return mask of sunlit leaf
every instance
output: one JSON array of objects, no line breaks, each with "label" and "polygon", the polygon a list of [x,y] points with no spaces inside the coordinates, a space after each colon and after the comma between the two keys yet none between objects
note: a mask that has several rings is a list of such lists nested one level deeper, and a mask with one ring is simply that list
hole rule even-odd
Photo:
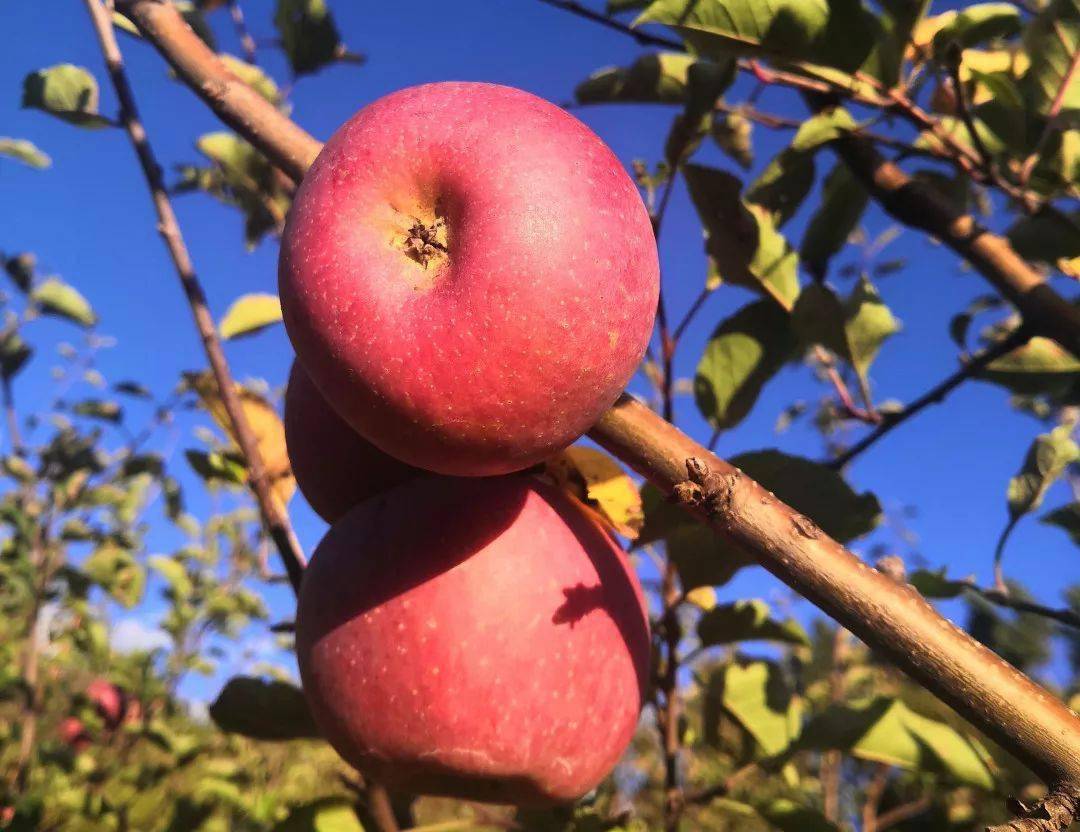
[{"label": "sunlit leaf", "polygon": [[51,164],[51,158],[28,140],[0,137],[0,155],[15,159],[33,168],[42,169],[48,168]]},{"label": "sunlit leaf", "polygon": [[575,98],[579,104],[588,104],[618,102],[656,103],[681,103],[685,101],[687,92],[687,76],[689,68],[696,60],[693,56],[681,53],[663,52],[641,56],[628,68],[610,67],[599,70],[575,88]]},{"label": "sunlit leaf", "polygon": [[72,124],[93,128],[108,126],[111,122],[98,113],[99,95],[97,82],[91,73],[85,69],[71,64],[59,64],[27,75],[23,84],[22,107],[42,110]]},{"label": "sunlit leaf", "polygon": [[93,327],[97,322],[97,316],[90,304],[76,289],[57,277],[50,277],[38,284],[30,293],[30,298],[43,313],[63,318],[86,327]]},{"label": "sunlit leaf", "polygon": [[[1080,111],[1080,73],[1074,72],[1069,76],[1069,67],[1075,52],[1080,46],[1080,0],[1054,0],[1047,5],[1027,28],[1023,41],[1032,62],[1024,80],[1028,93],[1027,99],[1033,111],[1045,115],[1056,98],[1062,93],[1061,113]],[[1062,84],[1068,76],[1068,87],[1062,92]]]},{"label": "sunlit leaf", "polygon": [[131,608],[137,605],[141,599],[145,585],[145,571],[129,550],[112,544],[106,544],[95,550],[81,565],[82,570],[87,575],[116,601],[126,608]]},{"label": "sunlit leaf", "polygon": [[1080,460],[1080,448],[1072,439],[1070,426],[1062,425],[1048,433],[1039,435],[1030,446],[1019,473],[1010,480],[1007,492],[1007,500],[1010,518],[1014,520],[1040,507],[1047,491],[1061,476],[1069,464]]},{"label": "sunlit leaf", "polygon": [[603,523],[619,534],[632,540],[636,537],[643,523],[643,513],[640,494],[635,484],[619,464],[604,452],[575,444],[545,462],[546,471],[562,487],[577,499],[597,512]]},{"label": "sunlit leaf", "polygon": [[[764,660],[744,663],[732,663],[718,668],[710,678],[706,694],[707,699],[740,724],[756,741],[766,756],[776,755],[786,750],[799,734],[802,709],[800,699],[791,692],[784,679],[782,671],[776,664]],[[707,723],[706,736],[712,733]]]},{"label": "sunlit leaf", "polygon": [[717,428],[734,427],[748,415],[767,381],[777,373],[791,356],[794,348],[789,316],[771,300],[761,300],[748,305],[720,324],[710,337],[696,371],[694,382],[695,399],[702,414]]},{"label": "sunlit leaf", "polygon": [[219,333],[223,339],[232,339],[257,333],[270,326],[281,321],[282,317],[280,302],[276,294],[254,293],[241,296],[231,305],[219,324]]},{"label": "sunlit leaf", "polygon": [[850,361],[856,372],[865,377],[871,365],[885,341],[901,329],[901,325],[884,303],[873,284],[864,275],[845,303],[846,324],[845,329],[848,344]]},{"label": "sunlit leaf", "polygon": [[820,279],[826,275],[831,258],[841,250],[850,235],[856,228],[868,203],[869,195],[845,164],[839,162],[825,179],[820,203],[810,219],[802,240],[799,254],[808,271]]},{"label": "sunlit leaf", "polygon": [[862,64],[880,33],[881,25],[872,13],[855,0],[776,0],[765,5],[758,0],[654,0],[638,18],[634,25],[651,22],[669,25],[700,53],[712,57],[722,57],[733,54],[805,60],[851,70]]},{"label": "sunlit leaf", "polygon": [[839,750],[858,758],[887,764],[910,770],[945,773],[959,783],[985,789],[993,789],[994,779],[986,764],[986,752],[951,726],[916,713],[899,700],[880,698],[868,702],[852,705],[831,705],[821,714],[812,718],[805,727],[795,748],[814,750]]},{"label": "sunlit leaf", "polygon": [[702,645],[709,646],[728,644],[744,641],[769,641],[808,646],[810,642],[803,628],[793,619],[779,620],[771,617],[769,605],[762,600],[754,599],[718,606],[705,613],[698,621],[697,633]]},{"label": "sunlit leaf", "polygon": [[281,38],[282,46],[294,75],[310,74],[339,59],[343,48],[336,24],[324,0],[278,0],[274,17],[274,23]]},{"label": "sunlit leaf", "polygon": [[798,294],[797,255],[777,228],[771,212],[760,205],[748,203],[740,197],[741,183],[737,178],[723,171],[691,164],[685,166],[684,172],[691,197],[707,232],[706,249],[715,264],[722,281],[742,286],[771,297],[786,308],[790,308]]}]

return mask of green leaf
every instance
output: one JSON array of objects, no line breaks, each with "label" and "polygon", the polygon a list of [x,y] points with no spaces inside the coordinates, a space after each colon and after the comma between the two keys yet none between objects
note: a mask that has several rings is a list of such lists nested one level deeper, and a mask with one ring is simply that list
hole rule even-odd
[{"label": "green leaf", "polygon": [[868,203],[869,195],[844,163],[838,163],[825,179],[821,200],[804,233],[799,254],[808,271],[819,280],[824,279],[833,256],[841,250],[850,235],[856,228]]},{"label": "green leaf", "polygon": [[881,20],[883,32],[861,69],[866,73],[880,80],[887,89],[896,86],[899,80],[904,61],[905,53],[911,40],[915,27],[924,16],[930,5],[930,0],[884,0],[880,4],[884,13]]},{"label": "green leaf", "polygon": [[599,70],[575,88],[575,98],[579,104],[590,104],[620,102],[649,103],[683,103],[687,96],[687,77],[689,68],[697,59],[690,55],[670,52],[662,52],[641,56],[628,68],[610,67]]},{"label": "green leaf", "polygon": [[846,315],[844,306],[834,291],[823,283],[814,282],[804,287],[801,291],[792,310],[792,328],[802,344],[806,346],[817,344],[825,347],[842,359],[850,362],[850,351],[845,333]]},{"label": "green leaf", "polygon": [[1057,527],[1067,532],[1075,545],[1080,545],[1080,503],[1074,502],[1045,514],[1039,521],[1045,524]]},{"label": "green leaf", "polygon": [[[342,798],[330,797],[292,808],[287,818],[274,826],[272,832],[365,832],[349,801]],[[445,824],[435,825],[441,829]],[[455,832],[452,828],[446,832]]]},{"label": "green leaf", "polygon": [[260,67],[225,53],[221,53],[217,56],[230,72],[257,92],[265,99],[275,106],[280,105],[282,98],[279,88],[272,78],[264,72]]},{"label": "green leaf", "polygon": [[[1060,92],[1074,53],[1080,46],[1080,0],[1053,0],[1032,22],[1025,32],[1024,43],[1031,62],[1024,79],[1029,106],[1038,114],[1047,114],[1053,102]],[[1066,114],[1080,110],[1080,73],[1073,72],[1062,100],[1061,113]]]},{"label": "green leaf", "polygon": [[42,313],[63,318],[85,327],[91,327],[97,323],[98,317],[87,300],[76,289],[57,277],[49,277],[34,287],[30,294],[30,299],[38,306]]},{"label": "green leaf", "polygon": [[993,40],[1015,36],[1020,30],[1021,22],[1020,11],[1015,4],[1004,2],[991,2],[970,5],[946,18],[947,22],[936,33],[933,40],[933,52],[938,59],[942,59],[949,44],[955,44],[961,48],[969,48]]},{"label": "green leaf", "polygon": [[195,473],[209,485],[222,484],[231,485],[244,485],[246,481],[246,469],[237,456],[233,454],[214,452],[208,453],[192,449],[185,451],[185,456]]},{"label": "green leaf", "polygon": [[254,293],[242,296],[232,304],[219,324],[219,331],[222,338],[227,340],[254,334],[282,320],[281,304],[276,294]]},{"label": "green leaf", "polygon": [[721,150],[743,168],[748,169],[752,166],[754,157],[752,143],[753,124],[744,116],[736,112],[714,116],[710,132],[713,140]]},{"label": "green leaf", "polygon": [[986,764],[987,754],[973,739],[969,739],[947,724],[916,713],[901,701],[881,697],[864,703],[851,705],[834,704],[808,722],[795,748],[799,750],[838,750],[858,758],[896,766],[903,769],[945,774],[958,783],[988,790],[994,787],[994,779]]},{"label": "green leaf", "polygon": [[34,350],[24,342],[17,330],[11,330],[0,336],[0,375],[5,379],[13,379],[32,356]]},{"label": "green leaf", "polygon": [[117,383],[113,385],[113,391],[119,393],[137,398],[148,399],[153,398],[150,390],[143,385],[134,381],[126,380]]},{"label": "green leaf", "polygon": [[813,153],[797,151],[789,147],[777,155],[755,180],[748,187],[745,194],[746,201],[765,209],[778,228],[788,221],[797,211],[814,185],[816,167]]},{"label": "green leaf", "polygon": [[[1056,268],[1072,278],[1080,278],[1080,231],[1073,223],[1046,212],[1031,216],[1025,216],[1016,221],[1006,233],[1009,241],[1019,254],[1030,261]],[[1080,210],[1072,214],[1072,222],[1080,222]]]},{"label": "green leaf", "polygon": [[2,460],[2,468],[5,473],[19,481],[25,483],[31,482],[35,479],[36,475],[33,469],[23,457],[15,455],[7,455]]},{"label": "green leaf", "polygon": [[129,609],[137,605],[141,599],[145,585],[145,571],[137,562],[130,551],[110,543],[97,548],[82,564],[82,571],[120,604]]},{"label": "green leaf", "polygon": [[687,523],[678,526],[667,533],[665,550],[668,558],[676,565],[684,591],[705,586],[723,586],[741,569],[758,563],[752,556],[737,546],[719,537],[710,527],[687,518]]},{"label": "green leaf", "polygon": [[165,579],[169,586],[169,591],[173,599],[183,601],[189,599],[195,587],[183,563],[175,558],[158,555],[148,558],[149,565]]},{"label": "green leaf", "polygon": [[99,93],[97,82],[91,73],[85,69],[71,64],[59,64],[27,75],[23,84],[22,107],[41,110],[75,125],[92,128],[108,127],[112,123],[98,113]]},{"label": "green leaf", "polygon": [[25,293],[30,291],[33,282],[36,265],[36,256],[28,251],[8,258],[4,262],[5,271],[20,291]]},{"label": "green leaf", "polygon": [[709,713],[713,707],[718,707],[742,726],[755,739],[765,756],[773,756],[785,751],[799,735],[802,708],[800,700],[791,692],[778,665],[764,660],[741,663],[732,663],[717,669],[710,678],[706,692],[706,737],[716,732],[709,726]]},{"label": "green leaf", "polygon": [[0,137],[0,154],[17,160],[33,168],[42,169],[48,168],[51,164],[51,158],[28,140]]},{"label": "green leaf", "polygon": [[815,461],[771,449],[741,454],[731,458],[730,462],[790,506],[811,519],[828,535],[841,542],[845,543],[871,532],[881,519],[881,507],[876,497],[870,493],[857,494],[836,471]]},{"label": "green leaf", "polygon": [[837,106],[821,111],[803,122],[797,131],[790,145],[791,150],[804,153],[815,150],[855,129],[857,125],[850,113],[842,107]]},{"label": "green leaf", "polygon": [[767,603],[757,598],[715,607],[704,614],[698,621],[697,634],[703,646],[712,646],[752,640],[771,641],[807,646],[811,643],[804,630],[794,619],[778,620],[770,617],[770,609]]},{"label": "green leaf", "polygon": [[846,326],[845,331],[848,344],[850,362],[858,374],[865,378],[883,343],[900,329],[901,325],[881,299],[874,285],[864,275],[845,303]]},{"label": "green leaf", "polygon": [[764,818],[774,827],[781,832],[839,832],[840,827],[830,821],[818,810],[798,804],[786,798],[778,798],[765,805],[757,807],[757,813]]},{"label": "green leaf", "polygon": [[1030,446],[1019,473],[1011,479],[1007,491],[1007,500],[1010,519],[1014,521],[1020,517],[1040,507],[1047,491],[1061,476],[1069,464],[1080,460],[1080,449],[1071,437],[1071,428],[1063,424],[1048,433],[1039,435]]},{"label": "green leaf", "polygon": [[286,740],[319,737],[302,691],[294,685],[280,681],[247,676],[237,676],[229,680],[209,709],[210,717],[223,731],[261,740]]},{"label": "green leaf", "polygon": [[967,585],[964,581],[949,580],[946,576],[946,567],[942,568],[936,571],[918,570],[909,577],[909,583],[925,597],[935,599],[952,599],[962,594]]},{"label": "green leaf", "polygon": [[857,69],[865,60],[881,31],[880,21],[856,0],[774,0],[766,4],[756,0],[654,0],[635,22],[634,26],[650,22],[664,24],[674,28],[698,53],[715,58],[732,55],[773,56],[782,59],[805,60],[849,70]]},{"label": "green leaf", "polygon": [[339,59],[343,50],[339,32],[325,0],[278,0],[274,18],[274,23],[280,35],[283,49],[288,60],[294,76],[310,74]]},{"label": "green leaf", "polygon": [[719,325],[709,339],[694,378],[694,396],[699,409],[712,425],[719,428],[730,428],[741,422],[751,410],[766,382],[779,371],[792,354],[794,347],[789,316],[772,301],[762,300],[747,305]]},{"label": "green leaf", "polygon": [[70,409],[74,414],[117,424],[123,420],[123,410],[117,402],[98,399],[87,399],[74,404]]},{"label": "green leaf", "polygon": [[949,334],[953,341],[963,350],[967,350],[967,335],[974,318],[983,312],[1000,308],[1004,303],[1000,296],[995,294],[988,294],[978,296],[968,304],[964,311],[952,317],[949,324]]},{"label": "green leaf", "polygon": [[790,308],[798,294],[797,255],[777,228],[771,213],[760,205],[750,204],[740,198],[741,183],[737,178],[723,171],[696,165],[685,165],[684,173],[691,197],[707,232],[706,248],[723,281],[748,288],[772,298],[786,308]]},{"label": "green leaf", "polygon": [[1037,335],[1027,343],[989,364],[976,378],[996,384],[1020,395],[1046,395],[1058,399],[1075,398],[1075,392],[1080,384],[1080,361],[1053,341]]}]

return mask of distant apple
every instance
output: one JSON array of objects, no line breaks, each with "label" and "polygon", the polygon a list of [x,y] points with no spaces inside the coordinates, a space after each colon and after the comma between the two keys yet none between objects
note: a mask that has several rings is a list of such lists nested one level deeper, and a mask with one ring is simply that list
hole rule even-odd
[{"label": "distant apple", "polygon": [[93,680],[86,689],[86,696],[94,706],[98,714],[105,722],[109,728],[114,728],[119,725],[124,715],[125,705],[123,692],[116,686],[104,679],[99,678]]},{"label": "distant apple", "polygon": [[285,323],[299,357],[319,389],[353,427],[387,453],[419,467],[452,475],[490,475],[526,468],[574,441],[613,403],[638,366],[651,331],[657,302],[659,269],[651,222],[634,184],[614,154],[584,124],[561,109],[521,90],[481,83],[437,83],[399,91],[362,109],[331,138],[300,186],[283,236],[279,280]]},{"label": "distant apple", "polygon": [[292,471],[302,492],[314,510],[327,522],[332,522],[365,499],[411,478],[424,473],[384,453],[356,433],[329,405],[298,362],[294,362],[286,391],[284,421],[286,442]]},{"label": "distant apple", "polygon": [[592,789],[612,770],[634,733],[647,681],[651,644],[641,588],[621,549],[570,498],[526,475],[489,479],[419,478],[363,503],[335,523],[318,548],[303,580],[297,620],[297,653],[306,695],[322,733],[346,760],[390,787],[409,792],[524,805],[570,802]]},{"label": "distant apple", "polygon": [[75,717],[66,717],[58,726],[57,734],[61,741],[76,751],[82,751],[92,743],[92,739],[87,731],[83,722]]}]

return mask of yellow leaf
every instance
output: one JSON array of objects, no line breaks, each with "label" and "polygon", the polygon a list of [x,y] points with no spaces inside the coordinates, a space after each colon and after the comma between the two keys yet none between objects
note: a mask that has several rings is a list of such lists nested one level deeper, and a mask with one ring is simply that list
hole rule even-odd
[{"label": "yellow leaf", "polygon": [[1058,269],[1065,275],[1072,278],[1080,280],[1080,256],[1069,258],[1058,258],[1057,265]]},{"label": "yellow leaf", "polygon": [[605,525],[620,535],[633,540],[640,532],[644,519],[640,494],[634,483],[621,467],[607,454],[591,448],[573,445],[546,462],[546,470],[558,485],[596,512]]},{"label": "yellow leaf", "polygon": [[957,11],[948,11],[941,14],[924,18],[917,23],[912,32],[905,58],[909,60],[919,60],[927,57],[936,34],[947,25],[953,22],[957,16]]},{"label": "yellow leaf", "polygon": [[703,586],[692,589],[686,593],[686,600],[704,611],[708,611],[716,607],[717,603],[717,597],[715,588],[710,586]]},{"label": "yellow leaf", "polygon": [[281,306],[278,298],[275,294],[261,293],[252,293],[238,298],[229,308],[219,324],[219,331],[222,339],[231,339],[255,333],[282,320]]},{"label": "yellow leaf", "polygon": [[[292,475],[286,448],[284,426],[274,407],[257,393],[237,384],[235,388],[240,398],[242,408],[254,438],[275,495],[283,506],[289,502],[296,488],[295,480]],[[186,373],[185,378],[190,387],[196,392],[202,405],[235,445],[236,437],[212,372],[204,371],[199,373]]]}]

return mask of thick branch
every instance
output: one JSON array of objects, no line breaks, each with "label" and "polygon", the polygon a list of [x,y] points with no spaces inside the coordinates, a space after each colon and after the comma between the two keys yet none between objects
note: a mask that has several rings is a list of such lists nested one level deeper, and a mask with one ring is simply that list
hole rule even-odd
[{"label": "thick branch", "polygon": [[[757,561],[943,700],[1050,783],[1063,778],[1080,784],[1080,721],[1060,701],[942,617],[913,589],[901,585],[870,567],[823,533],[817,526],[642,405],[625,396],[595,425],[589,436],[665,491],[696,492],[704,498],[691,508],[725,538],[752,554]],[[710,472],[705,486],[687,483],[687,460],[700,460]]]},{"label": "thick branch", "polygon": [[[772,573],[812,601],[946,702],[1050,783],[1063,779],[1080,784],[1080,721],[1061,702],[943,618],[914,590],[901,586],[870,567],[820,531],[813,524],[641,404],[625,396],[592,428],[591,437],[663,490],[685,489],[688,459],[700,459],[727,483],[721,507],[706,518],[717,531],[749,552]],[[315,140],[306,134],[293,145],[284,141],[300,128],[283,129],[278,122],[289,120],[261,98],[247,98],[250,108],[237,123],[250,125],[250,132],[278,140],[262,147],[278,165],[310,153]],[[170,6],[139,0],[126,4],[136,22],[147,18],[146,7],[154,6],[155,13],[176,15]],[[142,31],[176,65],[183,57],[170,54],[177,40],[162,40],[152,28]],[[1034,310],[1040,301],[1030,301],[1031,289],[1045,288],[1037,278],[1018,295]],[[1011,250],[1003,262],[1018,262],[1026,274],[1027,266]],[[979,261],[998,262],[988,252]],[[1075,332],[1062,339],[1080,341]]]},{"label": "thick branch", "polygon": [[[135,150],[149,188],[158,220],[158,226],[175,267],[233,430],[233,434],[247,465],[249,482],[266,528],[279,550],[294,589],[298,589],[305,560],[283,508],[273,492],[256,440],[244,412],[203,291],[184,241],[164,183],[161,168],[156,159],[139,116],[133,92],[126,74],[109,13],[99,0],[85,0],[120,105],[121,120]],[[185,30],[200,44],[184,23]],[[179,18],[171,5],[166,7]]]},{"label": "thick branch", "polygon": [[1018,806],[1021,810],[1021,817],[1005,824],[988,829],[988,832],[1067,832],[1080,814],[1080,789],[1073,785],[1057,784],[1050,791],[1047,797],[1031,808]]},{"label": "thick branch", "polygon": [[[147,0],[119,0],[115,7],[134,22],[142,34],[158,48],[181,78],[200,96],[223,121],[239,133],[296,181],[300,180],[321,148],[321,144],[309,134],[275,109],[270,103],[229,71],[213,51],[197,37],[171,4]],[[278,117],[265,117],[267,110]]]},{"label": "thick branch", "polygon": [[1045,281],[1012,247],[1008,240],[991,233],[980,226],[972,216],[961,213],[929,185],[913,180],[897,166],[883,158],[868,141],[848,135],[832,143],[838,154],[885,210],[904,224],[926,231],[961,255],[1021,312],[1025,324],[1032,332],[1049,337],[1074,354],[1080,356],[1080,310],[1048,286]]}]

